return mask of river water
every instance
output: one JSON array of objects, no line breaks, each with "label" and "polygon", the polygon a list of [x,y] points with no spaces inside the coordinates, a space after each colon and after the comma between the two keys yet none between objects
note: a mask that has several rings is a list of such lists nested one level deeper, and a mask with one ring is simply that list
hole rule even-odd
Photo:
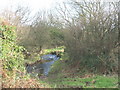
[{"label": "river water", "polygon": [[[60,59],[61,58],[56,56],[58,55],[47,54],[49,55],[45,55],[40,58],[43,60],[50,60],[50,62],[46,62],[41,64],[42,63],[38,63],[34,65],[30,65],[26,66],[26,69],[28,73],[38,74],[41,73],[45,75],[46,77],[48,75],[51,67],[54,63],[56,61]],[[51,62],[51,60],[52,60],[52,61]]]}]

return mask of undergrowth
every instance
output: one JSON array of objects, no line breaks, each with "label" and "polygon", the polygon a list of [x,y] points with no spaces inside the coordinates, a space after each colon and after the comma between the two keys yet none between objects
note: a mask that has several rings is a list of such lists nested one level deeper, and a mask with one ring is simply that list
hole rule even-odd
[{"label": "undergrowth", "polygon": [[16,28],[10,25],[2,25],[2,22],[4,21],[0,21],[0,41],[2,44],[1,43],[0,47],[2,47],[0,52],[0,62],[1,66],[0,64],[1,71],[0,69],[0,74],[2,74],[2,76],[0,76],[0,80],[2,80],[2,88],[41,88],[50,87],[49,85],[41,83],[36,79],[35,78],[31,78],[27,73],[26,75],[26,72],[24,64],[25,63],[24,56],[22,52],[25,48],[21,46],[18,46],[16,42],[16,34],[15,32]]}]

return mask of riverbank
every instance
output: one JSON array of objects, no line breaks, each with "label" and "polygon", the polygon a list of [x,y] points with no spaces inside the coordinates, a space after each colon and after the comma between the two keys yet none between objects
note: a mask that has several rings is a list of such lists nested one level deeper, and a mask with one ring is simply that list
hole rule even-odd
[{"label": "riverbank", "polygon": [[96,75],[87,75],[83,77],[77,76],[73,78],[71,77],[64,77],[64,76],[62,77],[56,76],[56,78],[51,76],[47,78],[43,79],[43,81],[48,83],[52,88],[118,88],[118,76],[116,75],[110,76]]},{"label": "riverbank", "polygon": [[[64,54],[61,59],[57,61],[52,65],[51,70],[49,73],[48,77],[44,77],[44,76],[39,78],[40,82],[42,81],[42,83],[47,83],[52,88],[118,88],[118,78],[117,74],[103,74],[91,72],[90,71],[85,69],[84,67],[80,67],[80,63],[78,62],[72,63],[72,64],[68,62],[68,58],[66,53],[62,53]],[[46,49],[44,53],[47,54],[47,53],[52,51],[52,49]],[[56,48],[55,50],[57,50]]]}]

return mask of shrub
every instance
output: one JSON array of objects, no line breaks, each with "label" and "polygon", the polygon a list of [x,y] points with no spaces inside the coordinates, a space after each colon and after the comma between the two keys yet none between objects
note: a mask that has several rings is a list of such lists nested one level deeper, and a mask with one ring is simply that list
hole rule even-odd
[{"label": "shrub", "polygon": [[24,63],[24,58],[22,52],[23,48],[24,49],[22,46],[18,46],[16,43],[16,37],[15,30],[16,28],[12,26],[8,25],[0,25],[1,39],[2,37],[1,41],[2,39],[2,51],[1,49],[2,57],[1,56],[3,64],[3,69],[6,69],[12,71],[14,69],[19,69],[24,70],[24,65],[23,67]]}]

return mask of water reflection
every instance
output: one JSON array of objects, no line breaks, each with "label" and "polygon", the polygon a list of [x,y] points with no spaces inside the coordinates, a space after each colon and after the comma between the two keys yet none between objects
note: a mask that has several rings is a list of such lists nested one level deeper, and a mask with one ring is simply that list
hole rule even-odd
[{"label": "water reflection", "polygon": [[55,52],[50,54],[44,55],[40,58],[43,60],[51,60],[49,62],[41,63],[43,64],[39,63],[37,63],[30,65],[32,64],[27,64],[26,67],[26,69],[28,73],[32,73],[32,72],[36,74],[37,73],[41,73],[45,75],[46,77],[49,73],[50,69],[52,65],[52,63],[53,65],[55,61],[59,60],[61,56],[59,55],[61,54],[56,54]]}]

